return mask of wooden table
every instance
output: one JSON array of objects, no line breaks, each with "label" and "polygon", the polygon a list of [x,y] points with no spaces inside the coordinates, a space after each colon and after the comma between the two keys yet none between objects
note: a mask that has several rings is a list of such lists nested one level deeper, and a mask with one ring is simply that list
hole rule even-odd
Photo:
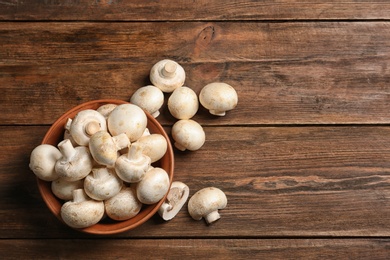
[{"label": "wooden table", "polygon": [[[291,1],[287,0],[241,1],[142,1],[96,0],[34,1],[2,0],[0,4],[0,102],[1,106],[0,125],[1,154],[0,163],[0,254],[2,259],[191,259],[330,259],[357,258],[384,259],[390,256],[390,2],[362,0],[342,1],[321,0]],[[194,118],[204,127],[207,140],[201,150],[194,152],[175,152],[175,179],[190,186],[190,196],[200,189],[209,186],[220,187],[228,196],[228,207],[221,212],[221,219],[208,227],[204,221],[195,221],[189,216],[186,205],[172,221],[164,222],[157,214],[139,228],[116,235],[100,237],[81,233],[65,226],[52,215],[40,197],[34,175],[28,167],[30,153],[40,142],[52,123],[64,112],[83,102],[107,98],[126,100],[140,87],[149,84],[149,70],[154,63],[166,57],[181,63],[187,73],[186,84],[198,94],[204,85],[216,81],[228,82],[238,91],[239,105],[224,117],[211,117],[203,107]],[[158,119],[169,133],[175,120],[165,107]]]}]

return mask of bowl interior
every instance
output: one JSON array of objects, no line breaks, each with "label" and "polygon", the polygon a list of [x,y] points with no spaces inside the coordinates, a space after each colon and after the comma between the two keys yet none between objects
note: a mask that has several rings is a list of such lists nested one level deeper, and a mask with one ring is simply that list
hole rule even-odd
[{"label": "bowl interior", "polygon": [[[151,205],[144,205],[139,214],[132,218],[124,221],[102,221],[92,226],[81,229],[76,229],[84,232],[94,234],[114,234],[129,230],[139,226],[152,217],[158,210],[166,198],[166,194],[158,203]],[[56,146],[63,139],[64,131],[64,126],[68,118],[72,118],[80,111],[87,109],[96,109],[105,104],[125,104],[129,102],[119,100],[107,99],[102,100],[96,100],[84,103],[75,107],[68,111],[55,121],[46,134],[43,139],[42,144],[50,144]],[[157,133],[162,135],[167,139],[168,147],[166,154],[157,162],[152,165],[163,168],[169,174],[170,183],[172,183],[174,166],[174,159],[172,146],[168,136],[163,128],[155,118],[145,111],[148,121],[147,126],[151,133]],[[60,213],[61,207],[64,202],[56,197],[51,190],[51,182],[44,181],[37,178],[38,186],[41,195],[44,201],[52,213],[63,223]]]}]

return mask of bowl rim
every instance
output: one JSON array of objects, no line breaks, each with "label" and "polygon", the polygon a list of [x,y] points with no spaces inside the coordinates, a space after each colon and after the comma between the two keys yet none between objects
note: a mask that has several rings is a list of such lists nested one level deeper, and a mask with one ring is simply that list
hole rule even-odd
[{"label": "bowl rim", "polygon": [[[86,233],[100,235],[105,235],[116,234],[133,229],[141,225],[151,218],[159,209],[166,199],[168,191],[163,198],[157,203],[150,205],[143,205],[142,209],[135,217],[122,221],[114,221],[114,223],[98,223],[89,227],[77,229],[78,228],[71,228]],[[118,105],[125,104],[132,104],[129,102],[116,99],[99,99],[85,102],[70,109],[64,113],[52,124],[40,144],[51,144],[57,146],[57,144],[53,144],[52,136],[53,132],[60,127],[64,128],[66,121],[73,115],[82,110],[89,109],[96,109],[102,105],[109,104],[114,104]],[[162,126],[151,114],[144,110],[148,120],[148,128],[152,126],[167,139],[167,151],[163,158],[168,157],[164,160],[160,159],[161,163],[167,162],[164,169],[166,170],[169,176],[170,185],[172,184],[174,172],[174,155],[172,145],[168,135]],[[61,217],[60,211],[62,204],[61,200],[54,195],[51,189],[51,182],[42,180],[36,177],[39,191],[42,198],[49,209],[63,224],[67,226]]]}]

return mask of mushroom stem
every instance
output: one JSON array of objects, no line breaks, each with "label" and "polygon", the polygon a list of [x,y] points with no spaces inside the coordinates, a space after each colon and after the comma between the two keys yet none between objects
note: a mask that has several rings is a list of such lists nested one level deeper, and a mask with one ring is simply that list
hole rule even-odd
[{"label": "mushroom stem", "polygon": [[159,110],[155,111],[155,112],[151,114],[154,118],[158,117],[160,114]]},{"label": "mushroom stem", "polygon": [[66,123],[64,127],[66,130],[69,130],[71,126],[72,120],[71,118],[68,118]]},{"label": "mushroom stem", "polygon": [[94,168],[93,170],[92,168],[92,173],[94,178],[97,179],[103,179],[105,177],[109,176],[109,174],[107,170],[105,169],[107,168]]},{"label": "mushroom stem", "polygon": [[142,159],[142,146],[137,143],[134,143],[130,146],[129,151],[127,155],[127,158],[132,161],[138,161],[141,157]]},{"label": "mushroom stem", "polygon": [[218,211],[219,210],[216,210],[209,213],[209,214],[204,217],[206,221],[207,224],[210,224],[218,220],[219,218],[220,220],[220,215]]},{"label": "mushroom stem", "polygon": [[130,141],[126,134],[124,133],[120,134],[116,136],[113,136],[113,141],[117,149],[120,150],[130,145]]},{"label": "mushroom stem", "polygon": [[101,128],[99,123],[95,121],[90,121],[92,122],[87,123],[85,127],[85,133],[90,136],[91,136],[100,130],[100,128]]},{"label": "mushroom stem", "polygon": [[218,116],[225,116],[226,114],[226,112],[224,111],[213,110],[209,110],[210,114]]},{"label": "mushroom stem", "polygon": [[62,141],[58,144],[58,147],[61,153],[66,160],[68,160],[73,157],[76,153],[77,152],[73,146],[70,140],[68,139],[66,139]]},{"label": "mushroom stem", "polygon": [[73,202],[78,203],[88,200],[88,198],[86,194],[83,189],[77,189],[72,192],[73,196]]},{"label": "mushroom stem", "polygon": [[171,78],[174,76],[177,68],[177,64],[175,62],[171,61],[167,61],[163,68],[162,69],[162,74],[164,77]]}]

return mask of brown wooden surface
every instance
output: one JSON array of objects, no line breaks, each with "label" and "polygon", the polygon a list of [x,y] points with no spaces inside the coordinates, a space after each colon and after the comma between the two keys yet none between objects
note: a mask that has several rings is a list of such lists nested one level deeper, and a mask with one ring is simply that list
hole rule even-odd
[{"label": "brown wooden surface", "polygon": [[[105,259],[180,259],[186,258],[208,259],[389,259],[390,250],[390,3],[385,1],[198,1],[187,3],[180,1],[28,1],[8,0],[0,2],[0,106],[0,149],[0,255],[2,259],[69,259],[82,258]],[[221,220],[210,226],[189,216],[186,205],[172,221],[165,222],[157,215],[138,228],[121,234],[104,237],[96,237],[75,231],[60,223],[49,211],[40,197],[34,174],[28,169],[29,156],[33,148],[39,144],[48,128],[62,113],[76,105],[93,99],[112,98],[127,100],[138,87],[149,84],[148,73],[153,64],[162,58],[171,58],[182,64],[187,74],[186,84],[198,93],[205,84],[215,81],[224,81],[235,87],[239,96],[238,107],[222,118],[211,117],[202,107],[194,118],[204,126],[207,140],[201,150],[194,152],[175,152],[175,180],[184,181],[190,188],[190,196],[205,186],[216,186],[225,191],[228,198],[228,207],[221,211]],[[174,120],[165,107],[158,119],[169,133]]]}]

